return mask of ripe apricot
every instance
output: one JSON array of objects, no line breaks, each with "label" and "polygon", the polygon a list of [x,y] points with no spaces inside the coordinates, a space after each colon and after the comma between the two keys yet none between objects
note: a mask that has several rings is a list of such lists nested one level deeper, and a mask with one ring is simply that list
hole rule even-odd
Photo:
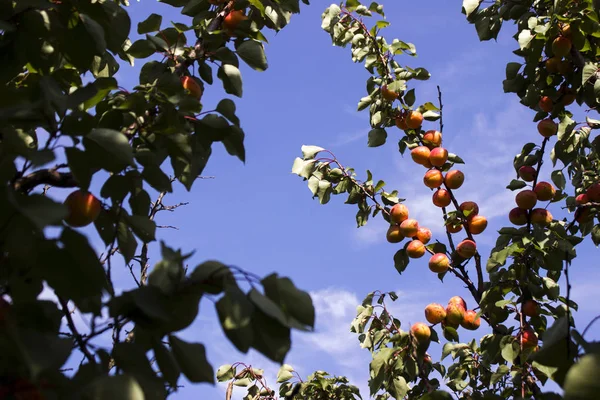
[{"label": "ripe apricot", "polygon": [[387,85],[381,88],[381,92],[382,96],[386,101],[391,102],[395,101],[399,96],[400,95],[396,92],[392,90],[388,89]]},{"label": "ripe apricot", "polygon": [[576,204],[580,205],[585,204],[589,202],[589,198],[587,194],[579,194],[575,199]]},{"label": "ripe apricot", "polygon": [[444,181],[444,178],[442,172],[436,169],[431,169],[426,172],[424,176],[423,181],[425,185],[426,186],[430,188],[435,189],[440,187]]},{"label": "ripe apricot", "polygon": [[520,167],[518,173],[520,178],[527,182],[531,182],[535,180],[537,173],[536,169],[531,166],[525,165]]},{"label": "ripe apricot", "polygon": [[235,31],[241,22],[247,19],[247,17],[242,10],[233,10],[224,17],[223,23],[223,27],[231,33]]},{"label": "ripe apricot", "polygon": [[588,187],[586,193],[588,197],[591,202],[600,202],[600,183],[595,183]]},{"label": "ripe apricot", "polygon": [[452,171],[448,171],[444,179],[444,182],[447,188],[452,189],[457,189],[461,187],[464,181],[464,174],[459,170],[450,170]]},{"label": "ripe apricot", "polygon": [[439,207],[445,207],[449,206],[451,202],[451,198],[450,193],[446,190],[441,188],[434,192],[434,193],[432,197],[433,204]]},{"label": "ripe apricot", "polygon": [[558,126],[555,122],[550,119],[544,119],[539,122],[537,126],[538,131],[542,136],[547,138],[552,136],[556,134],[558,130]]},{"label": "ripe apricot", "polygon": [[411,150],[411,156],[414,162],[418,164],[426,166],[430,163],[429,161],[430,151],[428,147],[424,146],[418,146]]},{"label": "ripe apricot", "polygon": [[552,43],[552,51],[556,57],[564,57],[569,54],[570,50],[571,50],[572,44],[571,40],[566,37],[558,36]]},{"label": "ripe apricot", "polygon": [[446,321],[453,325],[460,325],[463,321],[466,310],[457,304],[453,303],[447,305],[446,312]]},{"label": "ripe apricot", "polygon": [[531,222],[542,226],[546,226],[550,224],[552,222],[553,218],[552,214],[547,210],[542,208],[537,208],[531,211]]},{"label": "ripe apricot", "polygon": [[198,83],[195,79],[190,76],[183,76],[180,78],[183,88],[185,89],[194,97],[198,99],[200,99],[203,93],[202,87]]},{"label": "ripe apricot", "polygon": [[448,304],[455,304],[457,305],[465,311],[466,311],[467,307],[466,301],[460,296],[453,296],[453,297],[449,299]]},{"label": "ripe apricot", "polygon": [[439,167],[443,166],[446,162],[448,158],[448,151],[444,148],[440,147],[436,147],[431,150],[429,155],[429,159],[430,163],[434,166]]},{"label": "ripe apricot", "polygon": [[391,208],[390,213],[390,219],[392,223],[401,224],[404,220],[408,219],[409,213],[409,211],[407,207],[403,204],[396,204]]},{"label": "ripe apricot", "polygon": [[466,201],[462,203],[461,203],[459,207],[459,209],[463,214],[466,218],[470,218],[478,214],[479,213],[479,209],[478,204],[472,201]]},{"label": "ripe apricot", "polygon": [[578,223],[582,223],[588,220],[590,213],[589,207],[587,206],[585,207],[580,207],[576,210],[575,215],[575,219]]},{"label": "ripe apricot", "polygon": [[422,140],[423,144],[431,149],[441,146],[442,139],[442,135],[439,131],[433,130],[432,130],[425,132],[425,133]]},{"label": "ripe apricot", "polygon": [[395,124],[399,129],[403,130],[407,130],[408,128],[407,124],[404,116],[400,116],[396,118],[395,119]]},{"label": "ripe apricot", "polygon": [[549,73],[553,74],[559,72],[559,66],[562,60],[558,57],[552,57],[548,59],[547,59],[545,63],[546,69]]},{"label": "ripe apricot", "polygon": [[388,229],[387,233],[386,234],[386,238],[389,243],[397,243],[401,242],[404,238],[404,235],[401,233],[399,225],[391,225]]},{"label": "ripe apricot", "polygon": [[427,305],[425,309],[425,317],[428,322],[435,325],[442,322],[446,317],[446,311],[444,307],[440,304],[436,303],[432,303]]},{"label": "ripe apricot", "polygon": [[477,312],[473,310],[469,310],[465,312],[464,317],[460,325],[464,328],[468,330],[477,330],[480,326],[481,321],[480,317],[477,316]]},{"label": "ripe apricot", "polygon": [[450,259],[443,253],[437,253],[432,255],[430,259],[428,264],[429,268],[432,272],[438,273],[442,273],[447,271],[450,266]]},{"label": "ripe apricot", "polygon": [[476,244],[473,240],[465,239],[457,245],[456,250],[458,254],[462,257],[466,259],[473,257],[476,254],[477,250]]},{"label": "ripe apricot", "polygon": [[543,181],[537,183],[534,188],[534,191],[537,196],[537,199],[541,201],[548,201],[553,199],[556,193],[556,190],[553,185],[548,182]]},{"label": "ripe apricot", "polygon": [[422,257],[425,253],[425,247],[423,243],[419,240],[411,240],[413,241],[409,242],[406,248],[407,255],[411,258],[418,258]]},{"label": "ripe apricot", "polygon": [[423,120],[423,116],[420,112],[416,111],[409,111],[407,114],[405,119],[407,127],[410,129],[415,129],[419,128],[422,124]]},{"label": "ripe apricot", "polygon": [[521,208],[517,207],[512,209],[509,213],[509,221],[513,224],[519,226],[526,225],[527,223],[527,211]]},{"label": "ripe apricot", "polygon": [[515,196],[515,201],[518,207],[522,209],[527,210],[532,209],[537,203],[538,198],[536,194],[533,190],[524,190],[520,192]]},{"label": "ripe apricot", "polygon": [[416,323],[411,326],[410,332],[419,344],[425,344],[429,343],[430,338],[431,334],[430,328],[424,323]]},{"label": "ripe apricot", "polygon": [[538,104],[541,110],[547,112],[551,112],[554,106],[553,102],[551,98],[547,96],[542,96]]},{"label": "ripe apricot", "polygon": [[539,315],[539,304],[535,301],[531,299],[528,299],[523,303],[522,308],[522,313],[527,316],[530,317],[534,317]]},{"label": "ripe apricot", "polygon": [[561,23],[559,27],[562,35],[563,36],[567,38],[571,38],[572,34],[572,30],[570,24]]},{"label": "ripe apricot", "polygon": [[64,220],[69,225],[73,227],[84,227],[95,221],[99,215],[101,210],[101,203],[95,196],[88,192],[81,190],[76,190],[68,195],[64,202],[65,206],[67,207],[68,213]]},{"label": "ripe apricot", "polygon": [[537,346],[538,342],[538,338],[534,330],[529,327],[525,327],[527,328],[524,328],[520,335],[520,342],[524,348],[533,348]]},{"label": "ripe apricot", "polygon": [[413,237],[417,234],[419,226],[418,227],[418,222],[414,219],[405,219],[400,225],[400,231],[404,237]]},{"label": "ripe apricot", "polygon": [[577,92],[571,88],[567,88],[563,89],[563,94],[561,98],[561,103],[566,106],[570,105],[576,100]]},{"label": "ripe apricot", "polygon": [[417,239],[421,241],[424,244],[426,244],[431,240],[432,234],[431,230],[427,228],[423,227],[419,227],[418,231],[417,232]]},{"label": "ripe apricot", "polygon": [[486,228],[488,223],[486,218],[483,216],[477,215],[473,217],[468,221],[467,229],[472,235],[481,234]]}]

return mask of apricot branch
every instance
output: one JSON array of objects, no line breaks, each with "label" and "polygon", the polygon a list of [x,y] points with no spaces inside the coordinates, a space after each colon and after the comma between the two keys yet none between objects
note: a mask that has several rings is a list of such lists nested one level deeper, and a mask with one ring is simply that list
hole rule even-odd
[{"label": "apricot branch", "polygon": [[40,185],[48,185],[61,188],[74,188],[80,186],[70,172],[58,172],[56,167],[50,169],[45,169],[36,171],[16,180],[13,186],[15,190],[27,193]]}]

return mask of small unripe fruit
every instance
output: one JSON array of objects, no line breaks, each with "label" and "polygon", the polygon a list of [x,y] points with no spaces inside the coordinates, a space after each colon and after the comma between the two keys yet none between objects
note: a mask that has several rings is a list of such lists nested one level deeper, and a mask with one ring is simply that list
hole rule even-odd
[{"label": "small unripe fruit", "polygon": [[414,323],[411,328],[410,331],[412,335],[416,340],[420,344],[425,344],[429,343],[431,333],[430,329],[426,324],[422,323]]},{"label": "small unripe fruit", "polygon": [[541,201],[548,201],[553,199],[556,193],[556,190],[553,185],[548,182],[541,181],[537,183],[534,188],[534,191],[537,196],[537,199]]},{"label": "small unripe fruit", "polygon": [[477,316],[477,312],[473,310],[469,310],[465,312],[464,317],[461,323],[462,327],[468,330],[476,330],[480,327],[480,323],[481,323],[480,317]]},{"label": "small unripe fruit", "polygon": [[406,237],[412,237],[416,236],[417,233],[419,228],[418,223],[415,219],[405,219],[400,225],[400,232]]},{"label": "small unripe fruit", "polygon": [[445,175],[444,181],[446,185],[449,189],[457,189],[461,187],[464,181],[464,175],[461,171],[457,170],[452,170],[448,172],[447,171],[446,177]]},{"label": "small unripe fruit", "polygon": [[534,330],[529,327],[525,327],[527,328],[524,328],[520,336],[520,342],[524,348],[533,348],[537,346],[538,342],[538,338]]},{"label": "small unripe fruit", "polygon": [[439,207],[445,207],[449,206],[451,202],[451,198],[450,194],[447,190],[443,189],[439,189],[433,194],[432,198],[433,204]]},{"label": "small unripe fruit", "polygon": [[425,186],[435,189],[440,187],[444,181],[444,178],[442,172],[436,169],[431,169],[426,172],[423,179]]},{"label": "small unripe fruit", "polygon": [[527,210],[532,209],[537,203],[537,197],[536,193],[532,190],[524,190],[520,192],[515,196],[515,201],[518,207],[522,209]]},{"label": "small unripe fruit", "polygon": [[423,116],[420,112],[416,111],[410,111],[406,116],[405,120],[408,128],[413,129],[419,128],[422,124],[423,120]]},{"label": "small unripe fruit", "polygon": [[484,217],[479,215],[475,215],[477,216],[472,217],[468,222],[467,228],[470,233],[474,235],[479,234],[480,234],[486,229],[487,225],[487,219]]},{"label": "small unripe fruit", "polygon": [[407,207],[403,204],[396,204],[391,208],[390,213],[390,219],[392,223],[399,224],[408,219],[409,213],[409,211]]},{"label": "small unripe fruit", "polygon": [[477,251],[476,244],[474,241],[466,239],[459,243],[456,248],[457,253],[462,257],[466,259],[473,257],[476,253]]},{"label": "small unripe fruit", "polygon": [[411,156],[414,162],[418,164],[427,166],[427,164],[430,164],[429,157],[430,155],[430,151],[428,147],[424,146],[419,146],[411,150]]},{"label": "small unripe fruit", "polygon": [[526,225],[527,223],[527,211],[521,208],[516,207],[512,209],[509,213],[509,221],[513,224],[519,226]]},{"label": "small unripe fruit", "polygon": [[423,243],[419,240],[411,240],[413,241],[409,242],[406,248],[407,255],[411,258],[418,258],[422,257],[425,253],[425,247]]},{"label": "small unripe fruit", "polygon": [[588,197],[591,202],[600,202],[600,183],[594,183],[587,189],[586,193]]},{"label": "small unripe fruit", "polygon": [[234,10],[225,16],[223,23],[223,27],[231,33],[236,30],[237,26],[243,21],[247,19],[247,17],[242,10]]},{"label": "small unripe fruit", "polygon": [[447,224],[446,227],[447,232],[452,233],[457,233],[461,231],[463,226],[462,227],[462,223],[458,222],[454,223],[450,222],[452,223]]},{"label": "small unripe fruit", "polygon": [[449,299],[448,304],[453,304],[457,305],[463,309],[465,312],[467,308],[467,306],[466,301],[460,296],[453,296],[453,297]]},{"label": "small unripe fruit", "polygon": [[557,134],[558,129],[558,125],[555,122],[550,119],[544,119],[539,122],[537,126],[538,131],[542,136],[547,138]]},{"label": "small unripe fruit", "polygon": [[386,234],[386,238],[389,243],[399,243],[404,239],[404,235],[401,234],[400,227],[397,225],[391,225],[388,229],[387,233]]},{"label": "small unripe fruit", "polygon": [[552,51],[556,57],[564,57],[569,54],[570,50],[571,50],[572,44],[571,40],[565,37],[560,36],[553,40],[552,47]]},{"label": "small unripe fruit", "polygon": [[101,210],[101,203],[93,194],[80,190],[76,190],[67,196],[64,203],[68,211],[67,217],[64,219],[67,224],[73,227],[83,227],[88,225],[95,221],[99,215]]},{"label": "small unripe fruit", "polygon": [[479,209],[478,204],[472,201],[466,201],[462,203],[461,203],[459,207],[459,209],[463,214],[466,218],[471,218],[478,214],[479,213]]},{"label": "small unripe fruit", "polygon": [[445,254],[441,253],[435,253],[430,259],[428,264],[431,271],[437,273],[441,273],[446,272],[449,268],[450,264],[450,260]]},{"label": "small unripe fruit", "polygon": [[551,112],[554,106],[553,102],[551,98],[547,96],[542,96],[538,103],[539,107],[542,111],[549,112]]},{"label": "small unripe fruit", "polygon": [[432,234],[431,230],[427,228],[423,227],[419,227],[418,231],[417,232],[417,239],[421,241],[424,244],[426,244],[431,240]]},{"label": "small unripe fruit", "polygon": [[426,132],[425,133],[422,140],[423,144],[432,149],[441,145],[442,141],[442,135],[439,131],[431,130]]},{"label": "small unripe fruit", "polygon": [[546,69],[550,74],[554,74],[559,72],[559,70],[558,70],[561,60],[560,58],[555,56],[548,59],[547,59],[545,63]]},{"label": "small unripe fruit", "polygon": [[534,181],[537,174],[536,170],[534,167],[525,165],[525,166],[520,167],[518,173],[520,178],[527,182],[531,182]]},{"label": "small unripe fruit", "polygon": [[429,159],[430,163],[434,166],[440,167],[444,165],[446,162],[448,158],[448,152],[445,148],[439,147],[435,147],[437,148],[433,148],[430,152]]},{"label": "small unripe fruit", "polygon": [[436,303],[432,303],[425,307],[425,317],[428,322],[435,325],[442,322],[446,317],[446,311],[444,307],[440,304]]},{"label": "small unripe fruit", "polygon": [[589,203],[589,198],[587,194],[580,194],[575,198],[576,204],[580,205]]},{"label": "small unripe fruit", "polygon": [[407,130],[408,128],[407,123],[406,125],[406,120],[404,116],[400,116],[395,119],[395,123],[398,128],[402,130]]},{"label": "small unripe fruit", "polygon": [[455,325],[459,325],[462,323],[466,311],[462,307],[457,304],[452,303],[447,305],[446,312],[446,321],[450,324]]},{"label": "small unripe fruit", "polygon": [[393,102],[394,101],[399,97],[398,93],[387,88],[387,86],[383,86],[381,89],[381,93],[383,98],[389,102]]},{"label": "small unripe fruit", "polygon": [[522,313],[526,316],[531,317],[535,317],[539,315],[539,305],[536,301],[529,299],[524,302],[522,306]]},{"label": "small unripe fruit", "polygon": [[552,214],[547,210],[541,208],[537,208],[531,211],[531,222],[542,226],[546,226],[550,224],[552,222],[553,218]]},{"label": "small unripe fruit", "polygon": [[198,84],[198,82],[191,77],[189,76],[183,76],[180,78],[182,83],[183,88],[189,91],[190,95],[198,99],[200,99],[203,93],[202,87]]}]

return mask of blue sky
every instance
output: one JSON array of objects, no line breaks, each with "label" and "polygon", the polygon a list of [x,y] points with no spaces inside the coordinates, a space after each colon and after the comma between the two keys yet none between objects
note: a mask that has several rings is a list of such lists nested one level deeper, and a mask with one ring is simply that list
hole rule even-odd
[{"label": "blue sky", "polygon": [[[377,179],[386,180],[388,190],[398,189],[414,217],[434,232],[434,238],[444,239],[440,210],[431,204],[431,191],[422,185],[423,168],[398,153],[396,144],[402,131],[390,128],[387,146],[367,149],[368,114],[355,112],[358,100],[365,95],[365,82],[369,75],[362,65],[352,64],[348,50],[332,47],[329,36],[320,29],[320,17],[328,2],[313,1],[280,34],[270,36],[266,49],[270,68],[262,74],[243,67],[244,98],[235,100],[246,136],[247,164],[229,156],[219,144],[203,174],[215,179],[197,181],[189,194],[180,184],[165,203],[189,202],[188,206],[173,213],[159,213],[157,224],[178,226],[179,230],[159,230],[160,239],[185,251],[195,250],[190,267],[211,258],[265,275],[273,271],[292,278],[298,287],[311,291],[317,310],[316,334],[293,334],[293,348],[287,359],[304,377],[317,368],[350,378],[367,398],[369,352],[359,348],[357,338],[348,331],[356,306],[370,290],[397,291],[401,298],[390,307],[405,327],[424,319],[423,309],[430,301],[445,304],[452,295],[467,295],[460,282],[449,277],[443,285],[427,267],[427,257],[412,262],[402,277],[394,269],[392,257],[399,247],[385,242],[386,223],[382,220],[370,221],[368,225],[357,230],[354,218],[357,209],[334,197],[329,205],[321,206],[310,194],[305,182],[291,173],[291,165],[303,144],[319,145],[333,151],[344,164],[355,168],[362,178],[369,168]],[[458,2],[435,0],[423,3],[383,1],[390,27],[383,31],[389,40],[396,37],[416,45],[419,57],[399,60],[413,67],[425,67],[433,74],[430,82],[417,82],[417,104],[437,100],[435,85],[441,85],[444,98],[444,146],[467,161],[461,168],[467,180],[457,194],[459,201],[474,200],[480,204],[480,214],[487,216],[490,224],[478,242],[480,252],[486,256],[495,241],[494,231],[509,224],[507,216],[514,203],[514,194],[504,188],[513,177],[512,159],[527,141],[542,142],[532,120],[534,113],[518,103],[516,95],[502,93],[505,63],[516,58],[512,55],[514,26],[507,24],[497,43],[479,43],[474,27],[466,23]],[[271,384],[279,367],[253,352],[242,356],[222,336],[211,301],[202,301],[199,319],[180,336],[206,344],[209,361],[217,368],[220,364],[241,361],[266,369]],[[572,269],[573,299],[581,304],[576,323],[581,329],[600,311],[594,283],[600,278],[593,245],[585,242]],[[179,16],[175,9],[151,0],[131,3],[132,40],[136,40],[136,24],[152,12],[163,15],[163,25],[171,21],[190,23],[189,17]],[[182,381],[185,386],[175,398],[223,398],[224,386],[194,385]],[[123,65],[117,76],[122,87],[135,86],[142,60],[133,68]],[[207,89],[203,100],[207,111],[225,96],[218,81]],[[115,275],[121,288],[132,287],[128,271],[124,268]],[[548,161],[541,173],[549,181],[552,164]],[[600,328],[590,330],[587,338],[600,338]],[[439,360],[440,345],[433,344],[430,351]],[[562,214],[556,205],[551,210],[556,217]],[[156,262],[158,257],[156,244],[151,254]],[[55,188],[56,197],[68,194]],[[462,329],[461,340],[471,339]],[[428,128],[437,128],[437,123],[426,123]],[[93,239],[100,252],[102,243]]]}]

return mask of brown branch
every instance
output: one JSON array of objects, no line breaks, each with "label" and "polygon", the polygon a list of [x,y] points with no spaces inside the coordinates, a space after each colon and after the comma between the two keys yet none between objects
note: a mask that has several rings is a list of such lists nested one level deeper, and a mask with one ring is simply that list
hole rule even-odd
[{"label": "brown branch", "polygon": [[96,364],[96,361],[93,355],[90,353],[82,336],[78,331],[74,323],[71,313],[68,308],[68,303],[65,299],[60,296],[57,296],[62,309],[63,313],[66,318],[68,326],[73,335],[74,340],[81,351],[91,364]]},{"label": "brown branch", "polygon": [[48,185],[63,188],[72,188],[80,186],[71,173],[62,173],[57,171],[56,168],[39,170],[16,180],[13,186],[16,191],[29,192],[39,185]]}]

